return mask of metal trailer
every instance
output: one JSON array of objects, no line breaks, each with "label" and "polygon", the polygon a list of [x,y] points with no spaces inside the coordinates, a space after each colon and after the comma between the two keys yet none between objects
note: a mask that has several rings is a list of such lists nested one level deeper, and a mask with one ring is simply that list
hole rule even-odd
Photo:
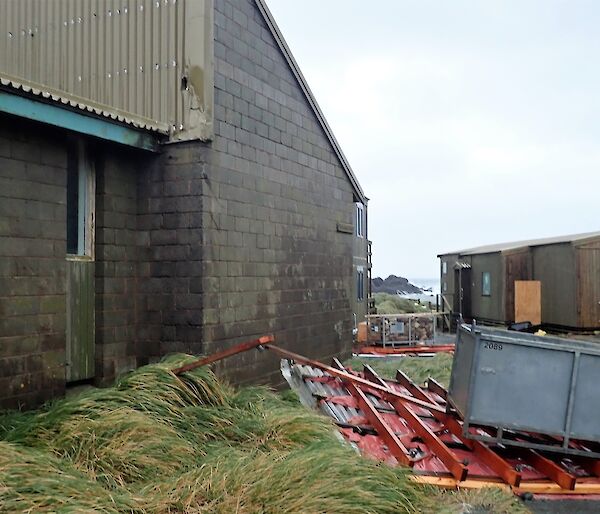
[{"label": "metal trailer", "polygon": [[[368,343],[380,343],[386,349],[389,345],[393,348],[416,344],[425,341],[435,341],[438,321],[445,313],[431,312],[424,312],[420,313],[380,314],[366,315],[368,330]],[[418,336],[417,323],[421,325],[426,324],[426,327],[421,326],[420,328],[425,328],[427,336],[424,338]]]},{"label": "metal trailer", "polygon": [[459,327],[449,390],[449,402],[464,420],[463,435],[473,439],[571,454],[600,457],[600,414],[600,345],[584,341],[511,332],[499,329],[464,324]]}]

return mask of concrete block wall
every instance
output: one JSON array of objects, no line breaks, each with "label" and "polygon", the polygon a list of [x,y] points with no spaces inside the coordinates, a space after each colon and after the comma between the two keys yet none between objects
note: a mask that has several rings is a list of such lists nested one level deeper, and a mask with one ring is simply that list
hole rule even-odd
[{"label": "concrete block wall", "polygon": [[168,353],[177,352],[199,354],[203,352],[202,324],[203,294],[201,280],[203,268],[202,255],[202,185],[205,177],[206,145],[195,142],[166,146],[160,158],[154,160],[140,175],[138,186],[139,207],[138,232],[140,256],[138,298],[139,326],[139,346],[147,352],[147,358],[152,361]]},{"label": "concrete block wall", "polygon": [[[352,188],[339,161],[253,0],[215,2],[215,137],[206,159],[207,179],[203,188],[203,256],[204,340],[208,342],[206,350],[212,351],[236,341],[273,331],[284,346],[321,359],[350,351],[352,316],[350,299],[354,289],[352,264],[353,236],[337,232],[337,223],[352,223],[354,210]],[[252,380],[258,376],[276,381],[280,380],[275,358],[247,353],[226,363],[226,373],[239,381]]]},{"label": "concrete block wall", "polygon": [[65,303],[66,193],[67,153],[63,138],[34,124],[22,122],[15,118],[0,114],[0,407],[13,408],[30,407],[63,393],[65,387],[64,372],[65,357],[64,340],[66,317]]},{"label": "concrete block wall", "polygon": [[112,383],[117,376],[138,366],[137,356],[139,352],[142,362],[147,350],[145,346],[137,344],[137,281],[139,253],[138,249],[137,218],[138,205],[137,192],[139,170],[146,157],[136,152],[111,145],[97,145],[91,149],[96,161],[96,279],[95,347],[96,383],[104,385]]}]

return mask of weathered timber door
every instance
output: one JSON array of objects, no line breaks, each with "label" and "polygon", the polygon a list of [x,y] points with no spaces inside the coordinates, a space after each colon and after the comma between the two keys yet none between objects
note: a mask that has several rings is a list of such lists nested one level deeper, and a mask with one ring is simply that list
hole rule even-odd
[{"label": "weathered timber door", "polygon": [[66,289],[67,293],[66,362],[66,381],[73,382],[88,379],[94,377],[95,335],[95,273],[94,250],[95,206],[95,172],[93,164],[82,141],[78,141],[73,144],[69,154],[67,185],[67,278]]},{"label": "weathered timber door", "polygon": [[597,279],[600,275],[600,248],[589,247],[591,248],[581,248],[577,250],[578,286],[578,326],[591,329],[597,329],[600,325],[600,280]]},{"label": "weathered timber door", "polygon": [[459,269],[460,305],[460,312],[462,316],[465,320],[469,320],[472,318],[471,299],[471,269],[469,268]]},{"label": "weathered timber door", "polygon": [[504,317],[505,321],[516,321],[515,316],[515,281],[525,281],[531,279],[531,258],[530,251],[528,250],[506,255],[506,279],[505,302],[505,313]]}]

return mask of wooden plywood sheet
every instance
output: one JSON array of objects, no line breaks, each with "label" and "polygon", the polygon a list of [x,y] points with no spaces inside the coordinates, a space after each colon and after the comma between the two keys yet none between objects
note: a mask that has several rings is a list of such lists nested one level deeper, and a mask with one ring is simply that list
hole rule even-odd
[{"label": "wooden plywood sheet", "polygon": [[530,322],[534,325],[541,324],[541,281],[527,281],[517,280],[514,282],[515,290],[515,322]]}]

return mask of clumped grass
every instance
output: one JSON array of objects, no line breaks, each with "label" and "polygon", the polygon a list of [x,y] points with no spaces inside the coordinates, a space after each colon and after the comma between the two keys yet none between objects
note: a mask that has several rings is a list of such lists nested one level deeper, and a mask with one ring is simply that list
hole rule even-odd
[{"label": "clumped grass", "polygon": [[416,301],[405,298],[399,296],[386,293],[375,293],[374,295],[376,309],[378,314],[393,314],[412,313],[427,312],[430,310],[424,305],[420,304]]},{"label": "clumped grass", "polygon": [[407,485],[406,470],[386,466],[359,457],[353,450],[330,441],[319,441],[291,451],[262,452],[222,446],[212,448],[204,465],[172,481],[157,485],[145,492],[147,497],[159,499],[149,506],[154,512],[193,511],[224,514],[234,512],[242,514],[294,512],[311,513],[380,513],[417,512],[416,506],[423,501],[420,491]]},{"label": "clumped grass", "polygon": [[265,388],[257,387],[235,390],[217,379],[208,368],[200,368],[178,377],[169,370],[191,360],[189,356],[176,355],[158,364],[144,367],[125,376],[112,388],[87,391],[79,395],[51,403],[32,413],[11,412],[0,414],[0,511],[47,512],[157,512],[161,513],[296,512],[416,512],[424,500],[422,490],[406,480],[406,471],[387,467],[362,458],[335,437],[335,429],[330,419],[303,408],[292,393],[282,397]]},{"label": "clumped grass", "polygon": [[488,487],[479,489],[467,489],[456,491],[443,490],[431,488],[431,494],[428,501],[422,507],[430,512],[434,512],[438,514],[461,514],[465,513],[492,514],[525,514],[530,512],[522,502],[513,494],[505,490],[493,487]]},{"label": "clumped grass", "polygon": [[438,353],[431,357],[414,357],[410,356],[400,357],[370,358],[353,358],[345,363],[356,370],[361,370],[364,364],[369,364],[381,377],[394,379],[396,374],[396,370],[399,369],[406,373],[415,383],[422,384],[431,376],[447,388],[449,384],[453,355],[448,353]]},{"label": "clumped grass", "polygon": [[110,491],[84,474],[74,469],[69,463],[54,457],[45,452],[6,442],[0,440],[0,512],[20,512],[101,513],[140,512],[136,505],[140,502],[126,490]]},{"label": "clumped grass", "polygon": [[[56,455],[71,462],[76,468],[84,472],[92,479],[101,481],[111,488],[137,482],[142,482],[162,476],[167,476],[182,471],[187,463],[197,460],[201,455],[200,449],[196,448],[173,428],[164,423],[157,423],[151,417],[129,408],[119,408],[93,420],[81,415],[69,417],[60,423],[59,430],[46,430],[38,432],[39,444],[44,444],[47,449]],[[164,457],[168,451],[168,458]]]}]

